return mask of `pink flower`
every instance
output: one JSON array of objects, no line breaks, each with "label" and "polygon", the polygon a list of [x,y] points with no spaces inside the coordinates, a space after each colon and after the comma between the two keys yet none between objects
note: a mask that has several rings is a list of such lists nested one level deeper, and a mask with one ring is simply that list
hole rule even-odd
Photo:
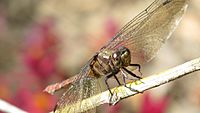
[{"label": "pink flower", "polygon": [[120,113],[121,108],[121,104],[119,103],[118,103],[117,104],[113,106],[109,106],[108,112],[106,113]]},{"label": "pink flower", "polygon": [[141,107],[141,113],[163,113],[165,112],[167,107],[169,103],[169,97],[167,97],[167,96],[155,101],[149,93],[145,93],[144,96],[143,101]]},{"label": "pink flower", "polygon": [[42,92],[41,93],[38,89],[38,92],[31,92],[30,89],[23,88],[19,90],[18,91],[18,92],[14,98],[13,99],[15,105],[24,110],[30,113],[46,113],[50,111],[54,108],[55,102],[56,102],[54,97]]},{"label": "pink flower", "polygon": [[112,39],[116,34],[119,29],[118,26],[117,22],[112,18],[108,18],[105,23],[105,33],[107,38]]},{"label": "pink flower", "polygon": [[28,68],[36,75],[42,79],[44,79],[55,73],[56,73],[56,69],[57,53],[58,49],[56,47],[58,43],[58,38],[55,34],[53,30],[54,26],[54,23],[52,19],[45,21],[38,24],[36,24],[31,28],[29,33],[26,37],[25,44],[23,51],[23,55],[24,61]]}]

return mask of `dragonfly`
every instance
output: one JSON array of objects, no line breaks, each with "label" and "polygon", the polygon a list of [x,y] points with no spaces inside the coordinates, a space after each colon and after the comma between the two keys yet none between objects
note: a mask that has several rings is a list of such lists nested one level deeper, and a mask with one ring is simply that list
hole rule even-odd
[{"label": "dragonfly", "polygon": [[[54,84],[47,87],[44,91],[52,94],[61,89],[64,89],[64,93],[58,101],[54,111],[57,113],[77,113],[81,112],[90,113],[95,113],[95,103],[93,109],[89,109],[85,111],[81,110],[81,101],[95,95],[100,93],[101,91],[98,80],[103,77],[106,85],[111,95],[113,94],[108,83],[108,79],[112,77],[117,81],[118,85],[126,85],[127,75],[128,74],[140,80],[142,78],[136,74],[131,70],[128,69],[128,67],[134,67],[140,71],[141,65],[145,63],[150,61],[157,54],[159,50],[166,41],[171,35],[177,26],[187,8],[189,0],[156,0],[147,7],[147,8],[140,13],[125,25],[110,41],[97,52],[93,56],[85,65],[78,74],[73,77],[63,81],[64,82]],[[123,83],[119,82],[117,75],[120,74],[123,79]],[[77,103],[78,106],[67,107],[67,106]],[[137,90],[132,89],[133,91]]]}]

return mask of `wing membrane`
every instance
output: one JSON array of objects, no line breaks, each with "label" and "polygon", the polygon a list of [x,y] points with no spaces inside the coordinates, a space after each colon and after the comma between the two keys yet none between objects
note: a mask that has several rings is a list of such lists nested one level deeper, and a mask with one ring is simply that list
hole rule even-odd
[{"label": "wing membrane", "polygon": [[82,100],[95,95],[96,94],[100,93],[101,90],[99,84],[97,83],[99,83],[97,78],[91,77],[87,75],[89,71],[88,69],[89,69],[87,65],[80,73],[80,74],[76,76],[80,76],[82,78],[80,78],[76,81],[70,84],[67,89],[63,94],[63,95],[58,102],[55,111],[55,113],[95,113],[95,103],[91,102],[93,101],[87,103],[89,104],[90,103],[92,105],[88,108],[85,108],[84,103],[82,103]]},{"label": "wing membrane", "polygon": [[[150,6],[133,19],[122,28],[117,34],[107,45],[102,48],[105,49],[115,49],[121,46],[125,46],[130,49],[132,56],[132,61],[140,64],[151,60],[163,44],[169,37],[174,30],[178,24],[187,6],[187,0],[155,0]],[[92,105],[93,101],[86,104],[92,103],[91,104],[90,108],[84,108],[84,103],[82,103],[82,100],[92,96],[101,92],[100,87],[98,83],[98,78],[93,78],[88,75],[90,69],[88,63],[82,70],[77,76],[79,76],[78,80],[72,82],[58,102],[56,108],[55,113],[77,113],[82,112],[93,113],[94,109],[95,105],[96,104]]]},{"label": "wing membrane", "polygon": [[187,4],[188,0],[155,0],[150,6],[133,19],[119,31],[115,37],[103,48],[108,49],[113,49],[117,48],[121,46],[125,46],[130,49],[132,55],[132,59],[133,63],[137,63],[141,64],[147,62],[152,59],[161,47],[163,44],[170,36],[175,29],[179,22],[187,7]]}]

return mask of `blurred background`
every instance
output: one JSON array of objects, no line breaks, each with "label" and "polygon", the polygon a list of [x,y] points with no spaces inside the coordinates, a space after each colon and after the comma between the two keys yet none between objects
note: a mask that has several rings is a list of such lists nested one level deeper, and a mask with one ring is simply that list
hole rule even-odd
[{"label": "blurred background", "polygon": [[[78,73],[83,65],[88,61],[90,57],[104,45],[107,41],[111,39],[118,30],[125,24],[140,12],[146,8],[153,0],[66,0],[59,0],[59,2],[54,0],[0,0],[0,98],[22,109],[31,113],[45,113],[53,110],[56,102],[60,95],[52,96],[41,92],[47,85],[61,81]],[[128,98],[119,102],[116,106],[110,107],[107,105],[101,105],[97,110],[98,113],[189,113],[200,113],[200,82],[199,72],[195,72],[190,75],[163,86],[151,90],[133,97]],[[172,67],[193,59],[200,56],[200,4],[200,0],[191,0],[189,7],[183,19],[175,32],[153,60],[142,67],[143,76],[146,76],[163,71]]]}]

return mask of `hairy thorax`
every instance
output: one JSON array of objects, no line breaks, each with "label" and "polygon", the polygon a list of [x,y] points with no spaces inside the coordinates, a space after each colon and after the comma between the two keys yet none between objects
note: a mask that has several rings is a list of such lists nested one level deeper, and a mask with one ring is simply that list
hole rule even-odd
[{"label": "hairy thorax", "polygon": [[129,66],[131,61],[131,57],[130,52],[127,48],[123,47],[120,48],[115,50],[107,50],[105,49],[96,54],[90,64],[91,70],[91,71],[90,75],[96,77],[100,77],[106,75],[110,73],[117,74],[120,70],[120,68]]}]

